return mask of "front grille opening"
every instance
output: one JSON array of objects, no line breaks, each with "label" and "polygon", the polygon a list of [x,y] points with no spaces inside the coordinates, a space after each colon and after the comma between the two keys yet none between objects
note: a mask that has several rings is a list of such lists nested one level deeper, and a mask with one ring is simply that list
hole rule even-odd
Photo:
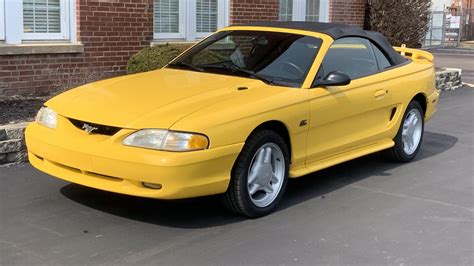
[{"label": "front grille opening", "polygon": [[93,172],[88,171],[84,171],[84,174],[94,177],[99,178],[105,179],[109,181],[123,181],[123,179],[107,175],[105,175]]},{"label": "front grille opening", "polygon": [[70,118],[68,118],[71,123],[77,128],[81,130],[86,131],[87,128],[92,129],[92,131],[90,131],[90,134],[96,134],[103,135],[112,136],[122,129],[118,127],[116,127],[87,122]]},{"label": "front grille opening", "polygon": [[66,170],[80,174],[81,174],[92,177],[97,178],[103,179],[109,181],[113,181],[118,182],[123,181],[123,179],[116,177],[105,175],[93,172],[87,171],[69,166],[59,163],[51,161],[48,160],[48,162],[54,165],[54,166],[62,168]]},{"label": "front grille opening", "polygon": [[58,167],[60,167],[69,171],[77,173],[82,173],[82,171],[80,169],[69,166],[64,165],[56,162],[50,161],[48,159],[48,162]]}]

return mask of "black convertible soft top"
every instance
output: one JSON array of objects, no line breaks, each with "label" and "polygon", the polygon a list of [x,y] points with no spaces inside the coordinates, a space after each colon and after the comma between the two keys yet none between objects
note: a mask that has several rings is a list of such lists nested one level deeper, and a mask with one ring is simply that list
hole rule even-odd
[{"label": "black convertible soft top", "polygon": [[270,21],[266,22],[254,22],[238,25],[235,26],[247,26],[268,27],[283,28],[308,31],[316,32],[325,34],[331,37],[335,40],[345,37],[359,37],[369,39],[383,51],[395,65],[400,64],[406,61],[399,53],[395,51],[383,34],[376,32],[363,30],[357,27],[342,24],[313,22],[295,21]]}]

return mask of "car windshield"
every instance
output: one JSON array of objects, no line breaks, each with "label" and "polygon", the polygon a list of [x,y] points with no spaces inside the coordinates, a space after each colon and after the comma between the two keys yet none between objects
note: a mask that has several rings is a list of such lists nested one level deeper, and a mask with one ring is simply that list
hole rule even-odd
[{"label": "car windshield", "polygon": [[172,62],[168,67],[175,68],[181,68],[196,71],[249,77],[259,79],[269,84],[293,87],[300,87],[304,80],[320,48],[322,41],[315,37],[286,33],[262,31],[225,31],[214,34],[192,48]]}]

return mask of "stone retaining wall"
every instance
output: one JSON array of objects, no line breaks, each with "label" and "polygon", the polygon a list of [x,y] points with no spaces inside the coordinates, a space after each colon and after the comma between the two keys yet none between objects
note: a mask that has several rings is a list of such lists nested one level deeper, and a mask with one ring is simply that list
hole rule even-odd
[{"label": "stone retaining wall", "polygon": [[23,162],[27,161],[27,154],[26,147],[24,139],[24,132],[25,128],[28,123],[19,123],[21,124],[4,125],[0,127],[0,165],[3,165],[12,163]]},{"label": "stone retaining wall", "polygon": [[450,68],[444,68],[436,71],[436,85],[438,90],[447,91],[454,90],[463,86],[462,79],[461,80],[462,69]]}]

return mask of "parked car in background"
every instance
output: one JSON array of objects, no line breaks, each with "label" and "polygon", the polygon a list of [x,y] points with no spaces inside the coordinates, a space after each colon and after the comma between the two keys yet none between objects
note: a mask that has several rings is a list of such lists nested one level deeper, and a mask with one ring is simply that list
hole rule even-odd
[{"label": "parked car in background", "polygon": [[416,156],[423,138],[424,123],[435,113],[439,95],[436,89],[432,55],[423,51],[405,48],[392,48],[381,34],[343,25],[307,22],[262,22],[224,28],[184,52],[163,69],[96,82],[68,91],[48,101],[38,114],[35,122],[25,130],[30,163],[41,171],[71,182],[104,190],[136,196],[163,199],[175,199],[222,194],[226,205],[234,212],[250,217],[258,217],[272,212],[282,198],[289,178],[294,178],[368,154],[384,150],[389,158],[399,162],[408,162]]}]

